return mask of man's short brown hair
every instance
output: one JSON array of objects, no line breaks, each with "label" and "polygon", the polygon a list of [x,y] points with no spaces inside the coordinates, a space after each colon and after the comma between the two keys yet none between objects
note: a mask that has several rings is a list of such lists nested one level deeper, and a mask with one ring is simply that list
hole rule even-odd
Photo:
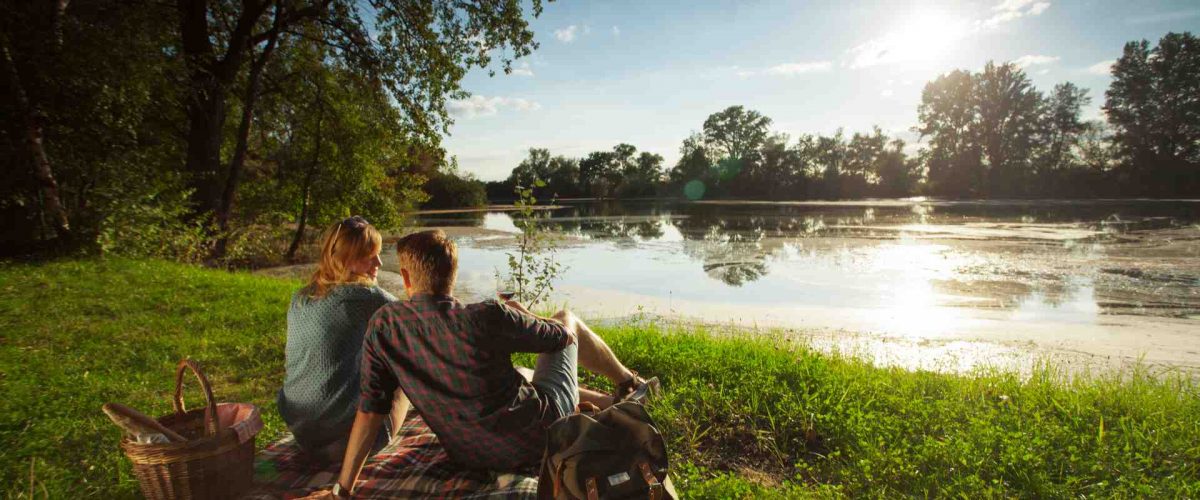
[{"label": "man's short brown hair", "polygon": [[451,294],[457,274],[457,247],[442,230],[428,230],[409,234],[399,239],[397,243],[397,255],[401,268],[408,271],[412,287],[420,291],[425,291],[437,294]]}]

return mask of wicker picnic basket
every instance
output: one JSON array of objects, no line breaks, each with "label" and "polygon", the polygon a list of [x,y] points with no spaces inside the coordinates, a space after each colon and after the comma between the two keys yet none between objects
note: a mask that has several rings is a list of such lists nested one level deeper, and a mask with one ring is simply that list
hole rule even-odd
[{"label": "wicker picnic basket", "polygon": [[[253,478],[254,438],[239,440],[237,433],[222,424],[218,416],[217,407],[210,384],[200,368],[191,359],[184,359],[178,364],[173,404],[175,413],[158,418],[159,423],[189,439],[183,443],[140,444],[126,437],[120,445],[133,464],[133,471],[139,482],[143,495],[150,500],[185,499],[219,499],[236,498],[250,489]],[[182,397],[182,386],[185,369],[190,369],[198,378],[208,403],[203,409],[186,410]]]}]

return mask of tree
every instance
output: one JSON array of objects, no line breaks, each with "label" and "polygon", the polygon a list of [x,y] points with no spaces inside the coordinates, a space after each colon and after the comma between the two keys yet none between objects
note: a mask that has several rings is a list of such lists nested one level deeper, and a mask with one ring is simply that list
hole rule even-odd
[{"label": "tree", "polygon": [[527,188],[533,186],[535,179],[539,179],[544,180],[550,176],[551,161],[551,156],[549,150],[544,148],[530,148],[528,152],[528,156],[510,173],[509,181],[515,186],[521,186]]},{"label": "tree", "polygon": [[1105,111],[1113,128],[1113,138],[1137,193],[1159,196],[1194,196],[1200,193],[1200,41],[1189,32],[1166,34],[1152,50],[1146,40],[1126,43],[1122,57],[1112,67],[1113,81],[1106,93]]},{"label": "tree", "polygon": [[968,196],[978,194],[978,189],[984,178],[981,159],[981,146],[975,135],[979,118],[974,98],[974,79],[969,71],[955,70],[927,83],[923,89],[921,102],[918,108],[918,131],[922,139],[929,138],[929,144],[922,155],[928,170],[928,180],[932,194],[946,196]]},{"label": "tree", "polygon": [[[161,20],[162,9],[132,2],[96,1],[70,3],[66,1],[4,2],[0,24],[0,156],[10,168],[0,169],[0,239],[6,252],[39,249],[47,242],[94,249],[100,234],[110,229],[109,222],[119,220],[123,230],[149,224],[172,209],[163,205],[176,198],[179,186],[166,170],[175,164],[175,90],[171,82],[175,69],[165,51],[172,32]],[[160,241],[129,242],[139,248],[164,248]]]},{"label": "tree", "polygon": [[1045,130],[1046,158],[1043,164],[1044,168],[1053,171],[1069,167],[1071,152],[1078,144],[1082,133],[1086,130],[1087,126],[1081,119],[1082,108],[1091,102],[1087,89],[1082,89],[1069,82],[1056,85],[1046,103]]},{"label": "tree", "polygon": [[846,146],[843,133],[840,128],[833,136],[817,136],[815,147],[812,152],[815,165],[820,168],[821,176],[821,196],[828,198],[842,198],[841,175],[842,167],[846,157]]},{"label": "tree", "polygon": [[649,196],[655,194],[663,177],[663,156],[649,152],[641,152],[636,159],[627,165],[622,173],[623,178],[622,191],[622,196]]},{"label": "tree", "polygon": [[607,191],[607,183],[608,173],[615,168],[611,152],[605,151],[590,152],[586,157],[579,161],[579,176],[581,188],[586,195],[593,196],[604,196]]},{"label": "tree", "polygon": [[616,151],[598,151],[589,153],[584,159],[580,160],[579,165],[581,185],[587,194],[596,197],[608,197],[613,195],[620,181],[620,168]]},{"label": "tree", "polygon": [[771,135],[764,143],[760,150],[760,162],[753,171],[753,185],[755,190],[759,195],[771,199],[788,199],[796,190],[796,185],[804,182],[804,173],[795,149],[789,148],[789,137],[785,134],[780,133]]},{"label": "tree", "polygon": [[1084,188],[1080,183],[1084,180],[1074,170],[1081,166],[1079,158],[1079,144],[1087,126],[1081,118],[1082,107],[1090,102],[1086,89],[1082,89],[1069,82],[1057,84],[1045,100],[1037,148],[1033,160],[1033,182],[1029,193],[1052,196],[1079,196]]},{"label": "tree", "polygon": [[685,139],[680,147],[680,157],[676,164],[668,173],[668,179],[672,184],[681,185],[689,181],[700,179],[708,174],[712,166],[709,154],[704,143],[703,135],[694,132]]},{"label": "tree", "polygon": [[450,162],[432,174],[422,188],[430,197],[421,207],[436,208],[483,207],[488,201],[484,186],[473,174],[460,172],[456,158],[452,158]]},{"label": "tree", "polygon": [[887,138],[879,127],[875,126],[871,134],[855,133],[847,144],[845,161],[841,174],[842,196],[859,197],[867,196],[870,188],[878,183],[878,176],[879,164],[882,160],[887,144]]},{"label": "tree", "polygon": [[328,48],[314,41],[303,39],[283,49],[280,71],[298,76],[281,83],[279,98],[264,102],[263,116],[272,120],[263,123],[262,143],[255,145],[268,156],[261,162],[249,163],[244,203],[238,204],[239,218],[270,228],[288,222],[296,223],[285,256],[288,261],[295,260],[313,225],[318,227],[352,214],[361,214],[379,228],[393,228],[400,224],[400,213],[427,199],[420,189],[443,162],[441,150],[413,136],[403,128],[399,110],[389,104],[387,89],[376,80],[365,78],[336,59],[327,57]]},{"label": "tree", "polygon": [[[304,36],[316,36],[317,42],[332,47],[328,57],[346,62],[345,67],[384,84],[401,110],[400,124],[434,145],[450,120],[445,109],[446,99],[466,97],[459,84],[468,67],[487,67],[494,49],[504,54],[504,71],[511,71],[511,59],[527,55],[536,45],[523,14],[523,3],[388,0],[366,4],[345,0],[322,0],[314,4],[297,4],[287,0],[177,0],[181,55],[188,72],[188,97],[185,102],[188,127],[186,163],[197,215],[226,213],[232,199],[222,200],[222,193],[232,192],[227,186],[231,180],[236,188],[237,170],[231,170],[222,177],[220,168],[229,89],[233,88],[248,59],[256,65],[267,63],[274,38],[281,34],[302,32],[301,26],[309,23],[325,28],[305,31]],[[259,73],[253,73],[242,103],[244,113],[251,112]],[[541,13],[541,0],[532,0],[533,15]]]},{"label": "tree", "polygon": [[1022,70],[1012,63],[997,65],[988,61],[983,71],[974,80],[974,103],[978,116],[976,137],[982,149],[984,165],[987,171],[987,178],[983,185],[982,195],[1018,196],[1025,195],[1032,179],[1031,159],[1040,133],[1043,96],[1034,87]]},{"label": "tree", "polygon": [[745,160],[755,155],[768,136],[771,119],[754,110],[746,110],[743,106],[737,105],[711,115],[704,122],[703,131],[706,144],[721,157]]},{"label": "tree", "polygon": [[531,148],[528,155],[512,172],[505,182],[511,190],[517,187],[528,188],[534,186],[536,180],[540,180],[543,185],[534,189],[535,197],[546,198],[561,196],[577,196],[581,191],[579,186],[580,178],[580,170],[578,161],[561,156],[552,156],[548,149],[540,148]]},{"label": "tree", "polygon": [[546,178],[547,187],[554,197],[575,197],[583,194],[580,183],[580,169],[578,160],[559,155],[550,158],[549,172]]},{"label": "tree", "polygon": [[879,195],[886,197],[901,197],[913,195],[920,177],[916,162],[910,161],[903,152],[905,145],[904,141],[900,139],[893,139],[878,160],[876,168],[879,180]]}]

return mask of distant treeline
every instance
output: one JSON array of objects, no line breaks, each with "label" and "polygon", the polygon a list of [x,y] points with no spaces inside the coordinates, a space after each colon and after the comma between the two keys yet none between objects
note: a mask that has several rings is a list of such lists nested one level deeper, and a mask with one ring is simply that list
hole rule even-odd
[{"label": "distant treeline", "polygon": [[1200,197],[1200,42],[1191,33],[1167,33],[1154,48],[1146,41],[1129,42],[1112,68],[1113,81],[1105,93],[1104,111],[1108,121],[1084,121],[1080,112],[1092,101],[1088,91],[1068,82],[1056,85],[1048,95],[1035,88],[1023,70],[1013,63],[987,63],[980,73],[956,69],[924,85],[916,128],[923,143],[914,157],[906,154],[903,140],[886,136],[877,126],[870,133],[789,136],[771,129],[771,118],[737,105],[708,116],[701,129],[683,141],[678,162],[667,171],[660,156],[624,143],[579,159],[553,155],[546,149],[533,149],[505,181],[488,183],[488,196],[494,200],[511,198],[515,185],[530,186],[536,177],[546,185],[535,192],[541,197],[619,197],[664,196],[693,198],[824,199],[926,195],[957,198],[1093,197]]}]

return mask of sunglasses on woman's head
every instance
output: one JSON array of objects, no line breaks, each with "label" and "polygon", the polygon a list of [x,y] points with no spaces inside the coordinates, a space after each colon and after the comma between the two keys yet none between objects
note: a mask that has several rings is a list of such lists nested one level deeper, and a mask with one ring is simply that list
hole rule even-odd
[{"label": "sunglasses on woman's head", "polygon": [[335,229],[333,245],[330,246],[330,253],[332,254],[337,245],[338,237],[340,234],[340,229],[344,226],[350,229],[362,229],[369,225],[369,222],[361,216],[355,215],[342,220]]},{"label": "sunglasses on woman's head", "polygon": [[347,218],[343,220],[340,224],[345,225],[349,227],[357,227],[369,225],[369,223],[366,219],[361,216],[356,215]]}]

